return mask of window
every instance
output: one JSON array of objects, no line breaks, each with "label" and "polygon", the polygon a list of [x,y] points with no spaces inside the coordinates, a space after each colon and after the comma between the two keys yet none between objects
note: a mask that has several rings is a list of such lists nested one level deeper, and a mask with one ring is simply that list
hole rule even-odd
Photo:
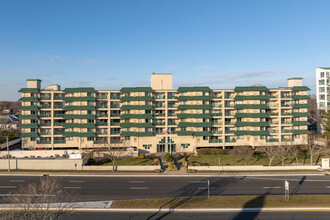
[{"label": "window", "polygon": [[325,87],[320,87],[319,90],[319,92],[322,92],[320,93],[325,92]]},{"label": "window", "polygon": [[329,78],[329,72],[326,72],[326,77]]},{"label": "window", "polygon": [[244,139],[244,136],[242,135],[240,135],[236,137],[238,138],[236,139],[240,140]]},{"label": "window", "polygon": [[325,80],[319,80],[319,85],[325,85]]},{"label": "window", "polygon": [[320,102],[320,107],[325,107],[325,102]]},{"label": "window", "polygon": [[319,96],[320,101],[321,100],[325,100],[325,96],[326,95],[322,94],[320,95]]},{"label": "window", "polygon": [[143,145],[143,148],[145,149],[149,149],[153,146],[150,144],[146,144],[148,145]]},{"label": "window", "polygon": [[190,144],[181,144],[181,146],[184,150],[185,149],[189,148]]},{"label": "window", "polygon": [[321,78],[324,78],[324,72],[321,72],[320,75]]},{"label": "window", "polygon": [[68,139],[69,141],[73,141],[74,139],[74,137],[69,137]]}]

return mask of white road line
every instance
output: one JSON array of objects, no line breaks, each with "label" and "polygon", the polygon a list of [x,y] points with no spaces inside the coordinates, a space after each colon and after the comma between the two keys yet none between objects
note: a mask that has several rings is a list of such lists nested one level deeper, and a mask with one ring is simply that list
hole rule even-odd
[{"label": "white road line", "polygon": [[278,189],[282,187],[279,186],[276,186],[272,187],[262,187],[265,189]]},{"label": "white road line", "polygon": [[84,183],[86,181],[67,181],[70,183]]},{"label": "white road line", "polygon": [[[37,194],[0,194],[0,197],[14,197],[18,196],[29,197],[37,197],[44,196],[46,195]],[[53,197],[57,195],[47,195],[47,196],[51,196]]]},{"label": "white road line", "polygon": [[328,188],[330,189],[330,186],[325,187]]},{"label": "white road line", "polygon": [[129,183],[146,183],[146,181],[129,181]]},{"label": "white road line", "polygon": [[147,187],[130,187],[130,189],[135,190],[145,190],[149,188]]},{"label": "white road line", "polygon": [[10,182],[25,182],[25,180],[10,180]]},{"label": "white road line", "polygon": [[62,187],[65,189],[81,189],[83,187]]},{"label": "white road line", "polygon": [[[200,187],[197,189],[202,190],[207,190],[209,188],[207,187]],[[209,187],[210,190],[214,190],[216,188],[214,187]]]},{"label": "white road line", "polygon": [[190,181],[190,183],[206,183],[208,181]]},{"label": "white road line", "polygon": [[17,186],[0,186],[0,188],[17,188]]}]

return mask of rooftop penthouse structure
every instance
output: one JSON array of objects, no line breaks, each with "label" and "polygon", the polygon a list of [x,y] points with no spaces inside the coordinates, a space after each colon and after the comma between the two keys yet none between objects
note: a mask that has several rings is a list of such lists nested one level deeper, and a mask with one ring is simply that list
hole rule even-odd
[{"label": "rooftop penthouse structure", "polygon": [[51,85],[42,89],[40,79],[27,79],[27,88],[21,88],[22,98],[18,101],[22,101],[21,132],[23,148],[50,149],[89,149],[116,146],[124,141],[130,146],[144,153],[167,152],[192,152],[199,148],[225,148],[237,146],[248,146],[259,147],[276,144],[284,144],[291,142],[298,144],[306,144],[308,131],[308,115],[307,93],[308,87],[302,85],[302,78],[288,78],[288,87],[271,89],[261,85],[245,86],[238,86],[232,89],[212,89],[208,87],[180,87],[176,89],[172,89],[172,74],[152,74],[151,76],[151,87],[125,87],[118,90],[98,90],[89,87],[67,88],[61,90],[59,85]]}]

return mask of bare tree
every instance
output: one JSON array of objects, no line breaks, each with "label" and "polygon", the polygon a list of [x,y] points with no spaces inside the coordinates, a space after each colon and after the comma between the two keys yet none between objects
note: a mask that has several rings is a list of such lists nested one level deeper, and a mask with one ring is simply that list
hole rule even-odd
[{"label": "bare tree", "polygon": [[98,155],[102,154],[103,156],[103,158],[108,158],[111,160],[113,171],[116,171],[116,169],[115,169],[118,159],[124,156],[129,156],[129,150],[131,150],[131,148],[128,141],[125,141],[123,140],[117,143],[113,143],[109,145],[108,143],[104,143],[98,148],[93,149],[92,153],[98,153]]},{"label": "bare tree", "polygon": [[30,183],[26,185],[23,185],[16,190],[12,192],[6,197],[5,196],[4,201],[8,206],[8,210],[0,213],[0,219],[17,219],[21,220],[40,219],[56,219],[63,215],[73,214],[74,205],[76,205],[76,197],[73,191],[68,191],[63,188],[62,181],[59,177],[42,177],[39,183]]},{"label": "bare tree", "polygon": [[288,141],[290,142],[285,142],[285,143],[281,145],[287,148],[286,149],[288,152],[288,156],[287,158],[295,157],[293,158],[295,159],[297,164],[299,163],[299,159],[298,157],[301,152],[301,147],[293,142],[294,141]]},{"label": "bare tree", "polygon": [[314,155],[319,154],[321,154],[325,152],[327,148],[327,146],[325,145],[321,145],[323,144],[318,141],[319,137],[319,135],[315,133],[310,133],[312,134],[308,134],[307,141],[307,146],[306,144],[305,148],[310,154],[310,162],[311,166],[313,163],[313,159]]},{"label": "bare tree", "polygon": [[276,152],[277,154],[277,156],[281,161],[282,166],[284,166],[284,161],[287,159],[291,158],[293,155],[292,151],[292,147],[293,145],[282,144],[280,145],[279,145]]},{"label": "bare tree", "polygon": [[274,144],[275,145],[264,146],[259,149],[263,154],[267,155],[269,159],[269,163],[268,166],[271,166],[273,160],[278,154],[278,146]]},{"label": "bare tree", "polygon": [[244,165],[247,165],[246,160],[251,157],[254,153],[254,152],[250,147],[246,146],[239,146],[237,147],[236,147],[229,151],[228,153],[238,159],[240,159],[244,161]]}]

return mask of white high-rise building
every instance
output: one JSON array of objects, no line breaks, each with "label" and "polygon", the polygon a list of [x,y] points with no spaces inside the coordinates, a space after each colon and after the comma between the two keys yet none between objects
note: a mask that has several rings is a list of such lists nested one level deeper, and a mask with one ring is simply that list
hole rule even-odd
[{"label": "white high-rise building", "polygon": [[317,68],[316,69],[316,93],[317,103],[317,107],[319,111],[330,109],[330,81],[329,83],[330,77],[330,67],[324,68],[326,67],[319,67]]}]

